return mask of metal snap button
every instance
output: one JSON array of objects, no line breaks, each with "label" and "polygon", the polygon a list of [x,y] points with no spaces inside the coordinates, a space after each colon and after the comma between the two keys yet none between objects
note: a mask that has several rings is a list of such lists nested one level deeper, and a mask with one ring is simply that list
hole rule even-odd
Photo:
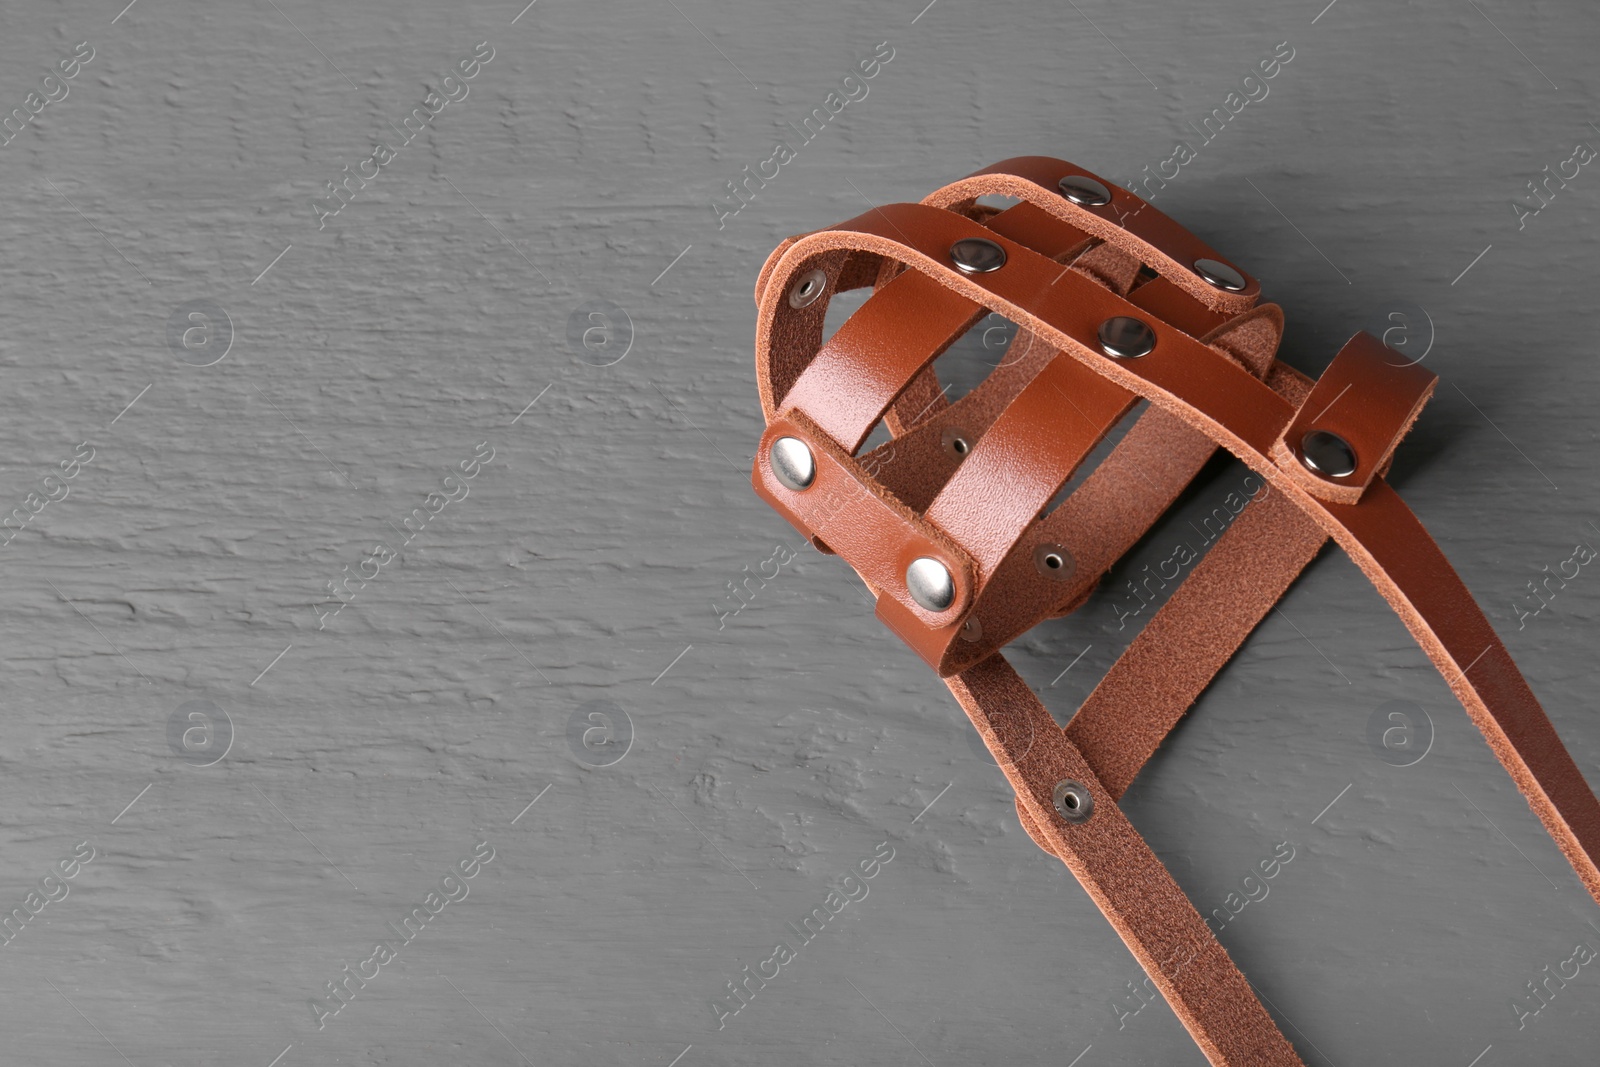
[{"label": "metal snap button", "polygon": [[814,269],[801,276],[790,291],[788,298],[790,306],[797,309],[803,308],[815,302],[827,288],[827,275],[822,269]]},{"label": "metal snap button", "polygon": [[1101,350],[1107,355],[1119,359],[1128,359],[1141,357],[1152,351],[1155,345],[1155,334],[1147,324],[1136,318],[1125,316],[1118,316],[1106,320],[1099,326],[1098,339]]},{"label": "metal snap button", "polygon": [[1232,292],[1242,291],[1246,286],[1246,281],[1243,275],[1229,264],[1214,259],[1202,258],[1195,261],[1193,265],[1195,270],[1204,281],[1216,288]]},{"label": "metal snap button", "polygon": [[1087,820],[1092,813],[1094,805],[1093,796],[1083,783],[1070,779],[1059,782],[1055,787],[1053,797],[1054,807],[1064,820],[1074,823],[1080,823]]},{"label": "metal snap button", "polygon": [[938,560],[928,557],[918,557],[907,568],[905,578],[908,591],[915,602],[929,612],[942,612],[951,607],[955,599],[955,583],[949,570]]},{"label": "metal snap button", "polygon": [[1068,175],[1059,180],[1058,187],[1064,196],[1071,201],[1082,206],[1102,206],[1110,202],[1111,196],[1110,191],[1103,183],[1084,175]]},{"label": "metal snap button", "polygon": [[1354,449],[1345,439],[1329,431],[1311,430],[1303,436],[1300,448],[1300,458],[1304,466],[1313,472],[1331,478],[1342,478],[1354,473],[1357,467],[1357,459]]},{"label": "metal snap button", "polygon": [[784,485],[793,491],[803,491],[813,483],[816,471],[815,460],[808,446],[797,438],[784,436],[774,440],[769,450],[769,463],[774,476]]},{"label": "metal snap button", "polygon": [[991,272],[1000,268],[1006,261],[1006,253],[998,243],[982,238],[967,238],[956,242],[950,247],[949,256],[956,267],[964,273],[973,274]]}]

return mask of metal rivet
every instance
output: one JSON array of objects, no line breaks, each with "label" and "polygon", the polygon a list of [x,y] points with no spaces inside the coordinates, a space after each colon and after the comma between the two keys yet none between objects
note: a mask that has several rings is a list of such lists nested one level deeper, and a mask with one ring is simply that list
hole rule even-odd
[{"label": "metal rivet", "polygon": [[1118,316],[1105,320],[1099,327],[1098,338],[1101,351],[1114,358],[1127,359],[1142,357],[1152,351],[1155,345],[1155,334],[1147,324],[1136,318],[1125,316]]},{"label": "metal rivet", "polygon": [[915,602],[929,612],[942,612],[951,607],[955,600],[955,585],[951,573],[939,560],[929,557],[919,557],[908,566],[905,577],[908,591]]},{"label": "metal rivet", "polygon": [[952,261],[958,269],[969,274],[986,273],[999,269],[1006,261],[1006,253],[998,243],[982,238],[966,238],[958,241],[951,246],[949,254]]},{"label": "metal rivet", "polygon": [[785,436],[775,439],[769,449],[769,463],[774,476],[784,485],[795,492],[807,489],[814,481],[816,470],[815,460],[808,446],[799,439]]},{"label": "metal rivet", "polygon": [[1069,175],[1060,179],[1058,186],[1063,195],[1073,202],[1083,206],[1102,206],[1110,202],[1111,196],[1110,191],[1103,183],[1084,175]]},{"label": "metal rivet", "polygon": [[1068,779],[1060,782],[1055,786],[1053,797],[1054,806],[1063,819],[1069,822],[1078,823],[1087,820],[1092,813],[1094,805],[1093,797],[1086,786],[1077,781]]},{"label": "metal rivet", "polygon": [[947,452],[958,459],[965,457],[971,451],[971,445],[964,431],[957,427],[948,427],[942,432],[941,443]]},{"label": "metal rivet", "polygon": [[1353,447],[1342,437],[1328,431],[1314,430],[1303,435],[1300,447],[1300,457],[1303,464],[1313,472],[1331,478],[1342,478],[1354,473],[1357,467],[1357,458]]},{"label": "metal rivet", "polygon": [[1247,284],[1243,275],[1229,264],[1214,259],[1202,258],[1194,262],[1194,268],[1203,280],[1214,287],[1232,292],[1238,292],[1244,290]]},{"label": "metal rivet", "polygon": [[974,616],[965,621],[960,631],[960,635],[963,640],[969,642],[976,642],[981,640],[983,635],[983,629],[979,620]]},{"label": "metal rivet", "polygon": [[814,302],[827,288],[827,275],[822,269],[814,269],[801,276],[790,291],[788,299],[791,307],[796,309],[803,308]]},{"label": "metal rivet", "polygon": [[1034,551],[1034,562],[1040,573],[1057,580],[1065,580],[1071,578],[1075,572],[1075,559],[1068,551],[1058,544],[1039,544]]}]

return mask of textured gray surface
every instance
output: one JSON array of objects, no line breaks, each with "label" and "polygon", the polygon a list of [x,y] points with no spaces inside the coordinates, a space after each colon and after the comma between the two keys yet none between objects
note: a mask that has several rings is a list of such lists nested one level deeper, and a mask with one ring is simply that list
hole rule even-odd
[{"label": "textured gray surface", "polygon": [[[1295,56],[1155,200],[1259,277],[1289,318],[1285,358],[1315,374],[1351,331],[1401,314],[1444,384],[1396,463],[1396,481],[1487,609],[1591,782],[1600,782],[1593,653],[1599,580],[1586,569],[1519,630],[1513,600],[1597,531],[1595,168],[1586,167],[1520,230],[1512,201],[1529,181],[1593,142],[1595,13],[1581,3],[1083,4],[649,3],[277,4],[71,3],[7,9],[0,44],[0,106],[9,112],[82,40],[95,55],[0,153],[5,311],[0,330],[0,493],[32,518],[2,551],[7,729],[0,752],[0,901],[12,909],[83,841],[94,853],[0,952],[7,1064],[261,1064],[1203,1064],[1163,1003],[1121,1016],[1139,969],[1066,870],[1019,831],[1009,791],[939,681],[880,625],[846,567],[805,550],[719,627],[728,584],[799,542],[748,490],[747,457],[760,428],[750,353],[753,275],[775,241],[932,188],[1010,154],[1056,154],[1123,180],[1164,158],[1282,40]],[[1600,915],[1424,656],[1347,559],[1319,559],[1210,689],[1129,793],[1125,807],[1201,909],[1217,907],[1283,841],[1295,856],[1220,935],[1310,1064],[1590,1063],[1600,1016],[1600,966],[1589,965],[1519,1029],[1525,983],[1600,940]],[[1089,605],[1014,645],[1013,659],[1063,722],[1134,632],[1116,627],[1116,576]],[[722,1030],[710,1002],[884,841],[895,858]],[[750,205],[719,228],[713,202],[884,40],[894,58]],[[486,39],[493,60],[321,230],[312,203]],[[309,1005],[483,841],[490,861],[323,1027]],[[1414,701],[1434,726],[1426,757],[1397,768],[1367,744],[1368,719],[1388,700]],[[625,359],[578,358],[566,335],[573,309],[600,298],[624,308],[635,333]],[[232,320],[232,348],[210,367],[198,333],[185,363],[167,342],[169,317],[202,299]],[[619,763],[575,756],[568,724],[599,706],[625,710],[633,739]],[[431,493],[460,489],[393,561],[362,564]],[[319,630],[326,582],[364,567],[379,574]],[[1220,463],[1184,506],[1208,511],[1243,474]],[[1163,558],[1184,527],[1178,514],[1123,565]],[[444,481],[483,441],[494,456],[471,480]]]}]

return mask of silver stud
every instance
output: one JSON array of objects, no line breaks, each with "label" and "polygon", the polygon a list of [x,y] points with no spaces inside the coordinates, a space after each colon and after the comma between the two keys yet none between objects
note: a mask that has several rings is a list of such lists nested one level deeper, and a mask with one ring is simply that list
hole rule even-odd
[{"label": "silver stud", "polygon": [[983,628],[977,617],[973,616],[965,621],[960,631],[961,638],[968,642],[976,642],[981,640],[983,635]]},{"label": "silver stud", "polygon": [[1087,820],[1092,813],[1094,805],[1093,796],[1085,785],[1080,782],[1068,779],[1060,782],[1056,785],[1053,794],[1053,803],[1059,815],[1068,822],[1079,823]]},{"label": "silver stud", "polygon": [[1111,198],[1110,190],[1102,183],[1085,175],[1069,175],[1060,179],[1058,186],[1063,195],[1072,202],[1084,206],[1102,206],[1109,203]]},{"label": "silver stud", "polygon": [[945,428],[941,437],[942,446],[949,454],[958,459],[964,458],[971,451],[971,445],[964,430],[954,426]]},{"label": "silver stud", "polygon": [[1353,447],[1339,435],[1324,430],[1311,430],[1302,437],[1300,448],[1300,457],[1303,464],[1313,472],[1331,478],[1342,478],[1354,473],[1357,468],[1357,458]]},{"label": "silver stud", "polygon": [[1075,560],[1068,550],[1057,544],[1044,543],[1037,546],[1034,551],[1034,560],[1036,567],[1041,574],[1057,580],[1065,580],[1071,578],[1075,572]]},{"label": "silver stud", "polygon": [[1214,259],[1202,258],[1195,261],[1193,265],[1195,270],[1204,281],[1216,288],[1232,292],[1244,291],[1247,283],[1243,275],[1229,264]]},{"label": "silver stud", "polygon": [[918,557],[908,567],[906,573],[906,585],[911,596],[918,605],[931,612],[942,612],[951,607],[955,599],[955,584],[950,572],[939,560],[929,557]]},{"label": "silver stud", "polygon": [[810,305],[825,291],[827,284],[827,275],[822,269],[814,269],[801,276],[790,291],[788,299],[792,308],[800,309]]},{"label": "silver stud", "polygon": [[774,476],[789,489],[802,492],[813,483],[816,471],[815,460],[808,446],[799,439],[785,436],[775,439],[769,449],[769,463]]},{"label": "silver stud", "polygon": [[1099,326],[1098,337],[1101,350],[1107,355],[1120,359],[1129,359],[1141,357],[1152,351],[1155,345],[1155,334],[1147,324],[1136,318],[1125,316],[1118,316],[1106,320]]},{"label": "silver stud", "polygon": [[991,272],[1000,268],[1006,261],[1006,253],[998,243],[982,238],[966,238],[958,241],[950,247],[949,256],[957,268],[965,273],[974,274]]}]

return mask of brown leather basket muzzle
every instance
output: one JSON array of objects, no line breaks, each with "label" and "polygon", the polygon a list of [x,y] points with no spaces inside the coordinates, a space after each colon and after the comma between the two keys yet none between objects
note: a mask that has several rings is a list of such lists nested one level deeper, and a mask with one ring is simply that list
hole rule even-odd
[{"label": "brown leather basket muzzle", "polygon": [[[781,244],[758,276],[757,368],[766,426],[753,469],[754,489],[821,551],[841,555],[877,597],[877,615],[945,679],[1016,790],[1019,819],[1033,840],[1072,869],[1214,1065],[1285,1065],[1302,1063],[1208,927],[1116,803],[1169,731],[1330,536],[1359,565],[1430,657],[1588,889],[1600,901],[1600,806],[1490,624],[1421,524],[1381,476],[1437,380],[1363,332],[1350,339],[1316,382],[1275,359],[1284,319],[1276,305],[1258,304],[1259,284],[1139,197],[1056,158],[1024,157],[1005,161],[937,191],[918,204],[893,204]],[[1263,485],[1141,631],[1063,730],[998,651],[1040,621],[1072,611],[1174,501],[1220,446],[1248,465]],[[932,370],[933,360],[990,311],[1020,326],[1006,359],[968,395],[949,403]],[[1150,406],[1057,507],[1049,506],[1094,449],[1142,397]],[[824,318],[831,296],[871,285],[872,295],[824,344]],[[861,448],[881,421],[893,438],[868,452]],[[1019,201],[1003,211],[976,202],[996,193]]]}]

